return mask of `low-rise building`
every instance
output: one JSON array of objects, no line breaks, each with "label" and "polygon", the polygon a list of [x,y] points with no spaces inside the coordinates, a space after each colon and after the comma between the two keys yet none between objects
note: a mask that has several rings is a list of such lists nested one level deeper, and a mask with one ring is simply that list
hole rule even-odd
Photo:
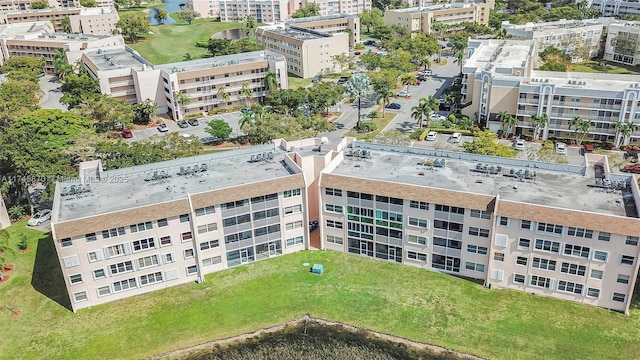
[{"label": "low-rise building", "polygon": [[[120,17],[114,8],[105,7],[99,8],[87,8],[73,7],[71,8],[52,8],[32,10],[12,11],[0,12],[0,24],[9,24],[40,21],[50,21],[54,26],[56,32],[64,32],[85,34],[108,35],[112,34]],[[68,29],[64,24],[65,18],[69,19]]]},{"label": "low-rise building", "polygon": [[611,16],[634,15],[640,15],[640,3],[632,1],[612,0],[592,0],[590,3],[590,8],[599,10],[602,16]]},{"label": "low-rise building", "polygon": [[420,32],[426,34],[430,34],[434,32],[432,27],[434,22],[442,23],[453,27],[464,22],[473,22],[485,25],[488,25],[490,11],[494,6],[494,2],[491,0],[483,3],[459,3],[432,5],[424,7],[419,7],[400,9],[390,9],[385,11],[384,16],[384,23],[389,26],[397,25],[405,27],[409,29],[411,33]]},{"label": "low-rise building", "polygon": [[640,32],[640,22],[627,22],[617,21],[608,25],[607,34],[604,50],[604,59],[609,61],[621,63],[622,64],[635,66],[640,64]]},{"label": "low-rise building", "polygon": [[352,49],[356,44],[360,42],[360,20],[357,15],[341,14],[333,15],[310,17],[295,19],[291,19],[285,22],[287,25],[332,34],[345,33],[349,34],[349,45]]},{"label": "low-rise building", "polygon": [[[288,7],[288,0],[246,0],[242,1],[234,0],[219,0],[219,11],[220,21],[225,22],[242,22],[248,16],[254,16],[257,23],[275,23],[283,21],[289,18],[290,13]],[[203,6],[197,5],[198,9]]]},{"label": "low-rise building", "polygon": [[366,10],[370,10],[372,7],[372,0],[304,0],[300,2],[290,1],[290,4],[294,4],[291,12],[293,12],[299,8],[304,6],[308,3],[312,2],[318,5],[320,9],[320,16],[343,15],[356,15],[360,14]]}]

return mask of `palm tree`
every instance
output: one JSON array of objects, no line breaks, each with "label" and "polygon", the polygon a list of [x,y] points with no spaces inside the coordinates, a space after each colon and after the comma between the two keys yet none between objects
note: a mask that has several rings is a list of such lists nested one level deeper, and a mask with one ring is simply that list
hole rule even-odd
[{"label": "palm tree", "polygon": [[510,115],[507,111],[501,111],[497,114],[496,119],[500,121],[502,125],[501,124],[501,129],[504,135],[506,131],[506,126],[507,120]]},{"label": "palm tree", "polygon": [[382,116],[384,119],[385,115],[385,106],[389,104],[392,97],[393,97],[393,93],[387,87],[383,87],[378,90],[378,99],[382,101],[382,106],[383,104],[382,111]]},{"label": "palm tree", "polygon": [[425,117],[427,121],[427,128],[429,124],[429,117],[432,111],[439,111],[439,101],[431,95],[426,98],[421,98],[417,106],[412,107],[411,117],[419,123],[420,128],[422,128]]},{"label": "palm tree", "polygon": [[[434,21],[432,24],[432,30],[433,30],[438,34],[438,38],[440,39],[444,36],[444,32],[448,29],[448,25],[440,22]],[[438,53],[438,62],[440,62],[441,58],[441,48],[439,48]]]},{"label": "palm tree", "polygon": [[256,21],[254,16],[252,15],[248,15],[244,20],[245,27],[245,31],[247,36],[251,37],[251,36],[253,32],[256,27]]},{"label": "palm tree", "polygon": [[406,86],[411,85],[416,85],[417,83],[417,79],[415,75],[408,73],[406,73],[402,75],[400,79],[401,84]]},{"label": "palm tree", "polygon": [[245,127],[245,126],[253,124],[255,119],[253,113],[250,114],[246,112],[242,112],[241,115],[241,117],[238,124],[241,130],[242,129]]},{"label": "palm tree", "polygon": [[613,123],[613,127],[615,128],[616,132],[615,146],[618,147],[622,144],[625,144],[627,140],[635,130],[636,131],[640,128],[640,124],[629,122],[624,122],[619,120]]},{"label": "palm tree", "polygon": [[217,94],[222,98],[225,103],[229,103],[230,99],[230,95],[229,94],[224,87],[220,87],[222,88],[219,88]]},{"label": "palm tree", "polygon": [[366,74],[362,73],[356,73],[349,79],[345,85],[345,92],[352,97],[357,98],[358,104],[358,117],[356,125],[357,130],[361,129],[361,100],[363,96],[367,96],[375,92],[371,84],[370,79]]},{"label": "palm tree", "polygon": [[463,70],[463,63],[464,57],[465,55],[463,50],[456,50],[454,53],[455,61],[459,64],[459,68],[460,68],[459,74],[462,74]]},{"label": "palm tree", "polygon": [[64,33],[70,33],[72,32],[70,19],[69,16],[64,16],[61,21],[61,23],[62,29]]},{"label": "palm tree", "polygon": [[63,79],[69,74],[73,72],[72,66],[67,62],[66,55],[64,49],[58,49],[55,54],[54,59],[54,70],[58,78]]},{"label": "palm tree", "polygon": [[[593,124],[590,120],[585,120],[578,116],[574,116],[568,123],[568,129],[574,128],[576,136],[576,144],[579,145],[581,144],[588,133]],[[616,123],[614,123],[614,128],[616,127]]]},{"label": "palm tree", "polygon": [[191,99],[183,92],[185,91],[180,91],[178,92],[174,92],[174,98],[178,104],[182,107],[191,103]]},{"label": "palm tree", "polygon": [[240,95],[245,97],[244,100],[245,106],[249,99],[252,99],[254,94],[253,89],[251,89],[250,84],[248,81],[244,81],[241,89],[239,92]]},{"label": "palm tree", "polygon": [[259,104],[254,104],[252,108],[252,114],[254,118],[254,120],[259,121],[263,119],[265,113],[266,113],[271,109],[268,107],[266,107]]},{"label": "palm tree", "polygon": [[2,229],[1,231],[0,229],[0,280],[3,279],[2,275],[2,271],[6,265],[6,259],[4,258],[4,254],[11,253],[13,252],[13,249],[10,247],[9,242],[9,234],[6,230]]},{"label": "palm tree", "polygon": [[548,114],[544,113],[541,115],[531,115],[531,121],[535,127],[534,130],[534,140],[538,140],[539,139],[540,131],[546,127],[549,123],[549,119]]},{"label": "palm tree", "polygon": [[265,87],[266,89],[270,91],[274,91],[278,89],[280,85],[277,77],[276,73],[270,70],[265,73],[263,80],[262,78],[262,83]]},{"label": "palm tree", "polygon": [[519,124],[519,119],[518,121],[517,117],[510,115],[507,119],[507,136],[508,134],[512,134],[514,133],[516,129],[518,124]]}]

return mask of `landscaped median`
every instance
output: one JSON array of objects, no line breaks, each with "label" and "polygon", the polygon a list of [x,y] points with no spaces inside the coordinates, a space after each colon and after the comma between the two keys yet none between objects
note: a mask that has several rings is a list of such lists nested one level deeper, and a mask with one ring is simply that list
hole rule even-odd
[{"label": "landscaped median", "polygon": [[[253,263],[208,275],[204,283],[182,285],[72,313],[50,298],[62,299],[64,285],[55,251],[50,240],[36,230],[24,230],[25,222],[10,227],[12,234],[25,233],[30,237],[29,245],[34,251],[9,255],[9,263],[15,264],[10,281],[0,286],[0,327],[5,330],[1,338],[0,359],[46,358],[59,359],[136,359],[248,332],[301,317],[305,314],[404,337],[494,359],[638,359],[640,355],[638,310],[631,310],[631,317],[597,308],[533,295],[524,292],[485,288],[479,284],[428,270],[331,251],[306,251]],[[311,274],[305,263],[324,265],[324,274]],[[21,317],[12,318],[10,307],[22,311]],[[19,242],[19,236],[11,239],[14,246]]]}]

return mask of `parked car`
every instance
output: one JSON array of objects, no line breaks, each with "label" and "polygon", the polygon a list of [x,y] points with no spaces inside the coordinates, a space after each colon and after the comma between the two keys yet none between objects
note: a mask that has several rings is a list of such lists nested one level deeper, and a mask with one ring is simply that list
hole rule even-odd
[{"label": "parked car", "polygon": [[182,120],[177,123],[177,125],[181,128],[188,128],[189,125],[188,125],[187,121],[183,120]]},{"label": "parked car", "polygon": [[640,174],[640,164],[631,164],[633,165],[628,165],[624,167],[621,171],[626,172],[638,174]]},{"label": "parked car", "polygon": [[365,40],[363,44],[367,46],[376,46],[377,44],[375,40]]},{"label": "parked car", "polygon": [[420,71],[419,70],[418,75],[423,75],[428,76],[432,75],[432,70],[428,69],[424,69]]},{"label": "parked car", "polygon": [[435,131],[429,131],[425,139],[428,141],[435,141],[438,133]]},{"label": "parked car", "polygon": [[316,83],[321,81],[323,77],[321,76],[323,75],[319,74],[317,76],[316,74],[312,80],[313,83]]},{"label": "parked car", "polygon": [[166,124],[159,124],[157,128],[158,131],[161,132],[165,132],[169,131],[169,130]]},{"label": "parked car", "polygon": [[51,218],[51,210],[47,209],[40,211],[33,215],[33,217],[28,221],[28,225],[31,226],[38,226],[40,225]]},{"label": "parked car", "polygon": [[462,134],[457,132],[455,133],[454,133],[450,136],[449,141],[453,143],[460,143],[462,139]]},{"label": "parked car", "polygon": [[132,129],[126,128],[122,131],[122,134],[123,138],[132,138],[133,136],[133,134],[131,130]]},{"label": "parked car", "polygon": [[205,145],[214,143],[218,141],[219,140],[215,137],[202,137],[201,139],[200,137],[200,142]]},{"label": "parked car", "polygon": [[345,84],[349,79],[350,78],[346,76],[342,76],[338,79],[337,84]]},{"label": "parked car", "polygon": [[525,149],[525,141],[522,139],[517,139],[515,142],[514,146],[515,150],[521,151]]},{"label": "parked car", "polygon": [[555,149],[556,153],[562,155],[566,155],[566,145],[563,143],[559,142],[555,144]]},{"label": "parked car", "polygon": [[433,113],[430,113],[430,120],[437,121],[445,121],[446,119],[446,117],[435,112],[431,112]]},{"label": "parked car", "polygon": [[385,106],[385,108],[395,110],[397,110],[401,108],[401,105],[398,103],[389,103],[389,104]]},{"label": "parked car", "polygon": [[246,107],[241,109],[241,113],[246,114],[252,114],[252,110],[251,107]]},{"label": "parked car", "polygon": [[358,56],[361,55],[361,51],[356,51],[355,50],[354,55]]},{"label": "parked car", "polygon": [[403,97],[410,98],[411,96],[411,95],[408,90],[404,89],[402,90],[395,95],[398,97]]},{"label": "parked car", "polygon": [[189,125],[194,126],[198,126],[199,124],[199,123],[198,119],[189,119],[188,122]]},{"label": "parked car", "polygon": [[420,81],[424,81],[428,80],[428,76],[423,74],[418,74],[416,78]]}]

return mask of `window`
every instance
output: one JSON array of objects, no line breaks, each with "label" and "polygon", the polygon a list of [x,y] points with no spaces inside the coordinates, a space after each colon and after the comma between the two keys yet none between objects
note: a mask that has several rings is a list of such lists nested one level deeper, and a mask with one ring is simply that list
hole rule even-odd
[{"label": "window", "polygon": [[470,217],[475,218],[487,219],[491,219],[491,212],[484,211],[480,210],[472,210],[474,209],[470,210]]},{"label": "window", "polygon": [[325,192],[326,195],[335,196],[341,197],[342,195],[342,190],[339,189],[327,188],[326,187]]},{"label": "window", "polygon": [[87,242],[92,242],[97,240],[96,234],[94,233],[88,233],[90,234],[85,234],[86,243]]},{"label": "window", "polygon": [[102,252],[96,251],[92,252],[89,252],[88,255],[89,262],[93,262],[97,261],[102,260]]},{"label": "window", "polygon": [[589,277],[596,279],[602,279],[603,277],[603,271],[599,270],[592,269],[591,272],[591,276]]},{"label": "window", "polygon": [[615,291],[612,296],[612,301],[619,302],[620,302],[624,303],[626,300],[626,294],[619,293],[615,293]]},{"label": "window", "polygon": [[269,234],[273,234],[279,232],[280,232],[280,224],[274,224],[276,225],[271,225],[255,229],[254,232],[254,236],[257,237]]},{"label": "window", "polygon": [[152,256],[148,256],[141,258],[137,259],[138,264],[138,268],[141,269],[153,266],[155,266],[159,265],[158,255],[150,255]]},{"label": "window", "polygon": [[302,205],[299,204],[297,205],[286,207],[283,209],[284,213],[284,215],[290,215],[300,213],[302,212]]},{"label": "window", "polygon": [[541,269],[546,270],[555,271],[557,262],[553,260],[550,260],[542,258],[534,257],[532,263],[532,267]]},{"label": "window", "polygon": [[428,240],[426,237],[415,235],[408,234],[407,236],[407,240],[410,244],[411,243],[422,245],[427,245]]},{"label": "window", "polygon": [[153,229],[152,222],[150,221],[148,222],[140,223],[132,225],[130,225],[130,232],[133,233],[139,232],[147,230],[151,230]]},{"label": "window", "polygon": [[635,257],[627,255],[621,255],[621,258],[620,263],[624,265],[634,265],[635,261]]},{"label": "window", "polygon": [[343,229],[343,223],[338,221],[331,220],[327,220],[326,222],[326,226],[330,228]]},{"label": "window", "polygon": [[471,244],[467,245],[467,251],[471,253],[474,253],[482,255],[487,255],[488,252],[486,247],[474,245],[469,245]]},{"label": "window", "polygon": [[241,232],[227,235],[225,235],[225,244],[233,243],[236,242],[244,240],[251,239],[253,234],[251,230]]},{"label": "window", "polygon": [[[628,275],[618,274],[617,279],[617,283],[625,284],[629,284],[630,277]],[[81,282],[81,279],[80,280]]]},{"label": "window", "polygon": [[554,253],[559,253],[560,243],[558,242],[547,240],[540,239],[536,239],[535,245],[535,249],[546,251]]},{"label": "window", "polygon": [[550,233],[557,234],[561,235],[563,230],[563,226],[549,223],[545,223],[539,222],[537,228],[538,232],[545,232]]},{"label": "window", "polygon": [[171,236],[164,236],[160,238],[160,246],[166,246],[171,245]]},{"label": "window", "polygon": [[123,291],[137,287],[136,279],[135,278],[131,278],[131,279],[124,280],[116,282],[113,283],[114,291],[115,292]]},{"label": "window", "polygon": [[531,239],[520,238],[518,242],[518,247],[521,248],[530,248]]},{"label": "window", "polygon": [[185,249],[184,252],[184,258],[186,259],[195,257],[194,256],[194,249]]},{"label": "window", "polygon": [[507,217],[500,216],[499,219],[499,225],[504,226],[508,226],[509,224],[509,218]]},{"label": "window", "polygon": [[206,206],[208,207],[199,208],[195,209],[195,216],[197,217],[207,215],[216,213],[215,212],[215,206]]},{"label": "window", "polygon": [[122,273],[133,271],[133,268],[132,261],[127,261],[123,262],[110,265],[110,271],[111,275],[116,275]]},{"label": "window", "polygon": [[597,298],[599,298],[600,290],[595,288],[588,288],[587,292],[587,296]]},{"label": "window", "polygon": [[625,242],[626,245],[638,246],[639,238],[640,237],[634,236],[627,236]]},{"label": "window", "polygon": [[429,203],[418,201],[410,200],[409,206],[412,208],[423,210],[429,210]]},{"label": "window", "polygon": [[600,241],[610,241],[611,235],[611,233],[605,232],[599,232],[598,239]]},{"label": "window", "polygon": [[154,238],[146,238],[148,239],[143,239],[134,241],[133,243],[133,247],[134,251],[140,251],[155,248],[155,242]]},{"label": "window", "polygon": [[172,253],[167,253],[169,254],[164,254],[164,262],[167,263],[171,263],[175,261],[174,257]]},{"label": "window", "polygon": [[343,245],[343,238],[341,237],[331,235],[327,235],[327,242],[340,245]]},{"label": "window", "polygon": [[192,240],[192,233],[190,232],[186,232],[181,234],[182,242],[183,242],[187,241]]},{"label": "window", "polygon": [[521,223],[520,228],[523,229],[531,229],[531,226],[532,222],[528,220],[521,220]]},{"label": "window", "polygon": [[488,238],[489,236],[489,230],[487,229],[478,228],[474,227],[470,227],[469,230],[469,235],[476,236],[478,236]]},{"label": "window", "polygon": [[63,247],[67,247],[72,246],[72,240],[70,238],[66,238],[61,240],[61,246]]},{"label": "window", "polygon": [[426,229],[428,229],[428,220],[419,218],[409,217],[408,220],[408,224],[411,226],[420,227]]},{"label": "window", "polygon": [[606,252],[595,250],[594,251],[593,259],[606,262],[608,258],[608,253]]},{"label": "window", "polygon": [[302,236],[298,236],[298,237],[286,239],[286,246],[288,247],[303,244],[303,238]]},{"label": "window", "polygon": [[142,286],[151,284],[163,281],[162,272],[156,272],[149,274],[140,276],[140,285]]},{"label": "window", "polygon": [[97,289],[98,298],[99,297],[106,296],[111,294],[111,290],[109,286],[105,286]]},{"label": "window", "polygon": [[197,265],[190,265],[192,266],[188,266],[186,269],[187,276],[193,275],[197,274],[198,268],[197,270]]},{"label": "window", "polygon": [[591,239],[593,236],[593,231],[588,229],[569,227],[568,230],[568,235],[578,237]]},{"label": "window", "polygon": [[564,273],[573,274],[571,275],[585,276],[586,272],[586,266],[571,263],[563,262],[561,268],[561,272]]},{"label": "window", "polygon": [[93,270],[93,275],[94,279],[98,280],[99,279],[106,277],[106,274],[104,269],[95,269],[97,270]]},{"label": "window", "polygon": [[81,274],[73,274],[75,275],[70,275],[69,278],[71,284],[76,284],[81,283],[83,282]]},{"label": "window", "polygon": [[407,254],[407,258],[409,259],[418,261],[423,262],[427,262],[427,256],[426,254],[412,251],[408,251]]},{"label": "window", "polygon": [[297,188],[299,189],[286,190],[283,194],[284,198],[287,198],[295,196],[300,196],[301,194],[301,189]]},{"label": "window", "polygon": [[477,263],[471,262],[467,262],[465,263],[465,267],[468,271],[469,270],[480,272],[484,272],[485,270],[485,265]]},{"label": "window", "polygon": [[590,249],[589,247],[577,246],[579,245],[566,244],[564,250],[564,254],[567,255],[580,257],[585,258],[589,258]]},{"label": "window", "polygon": [[189,221],[190,219],[188,214],[182,214],[184,215],[180,215],[180,223],[190,222]]},{"label": "window", "polygon": [[200,225],[197,228],[198,234],[200,234],[217,230],[217,223],[208,223],[210,224]]},{"label": "window", "polygon": [[287,223],[286,224],[286,229],[287,231],[292,230],[299,228],[300,228],[303,226],[303,222],[301,220],[293,222]]},{"label": "window", "polygon": [[341,213],[343,212],[343,208],[341,205],[325,204],[325,210],[329,212]]},{"label": "window", "polygon": [[107,247],[107,253],[109,258],[125,255],[125,253],[124,244],[120,244],[116,245]]},{"label": "window", "polygon": [[549,278],[533,275],[531,277],[530,285],[533,286],[545,288],[549,289],[551,285],[551,279]]},{"label": "window", "polygon": [[521,265],[526,266],[528,262],[528,259],[525,257],[517,257],[516,263],[518,264],[516,265]]},{"label": "window", "polygon": [[73,294],[74,298],[74,302],[80,302],[88,300],[87,294],[86,291],[82,291]]},{"label": "window", "polygon": [[219,246],[219,240],[210,240],[212,241],[207,241],[200,243],[200,250],[206,250],[215,248]]},{"label": "window", "polygon": [[103,230],[102,233],[103,239],[107,239],[113,237],[119,236],[121,235],[125,235],[125,231],[124,227],[117,227],[119,228],[115,228],[107,230]]},{"label": "window", "polygon": [[579,284],[567,281],[561,280],[558,283],[558,291],[562,291],[576,294],[581,295],[583,290],[583,284]]},{"label": "window", "polygon": [[500,253],[496,252],[494,255],[493,259],[496,261],[504,262],[504,253]]},{"label": "window", "polygon": [[202,260],[202,263],[204,267],[206,267],[221,263],[221,256],[214,256],[216,257],[207,258]]},{"label": "window", "polygon": [[162,218],[164,219],[158,219],[157,222],[158,227],[164,227],[168,226],[168,222],[167,218]]},{"label": "window", "polygon": [[274,193],[266,195],[262,196],[259,196],[251,198],[251,202],[252,204],[261,203],[269,201],[278,200],[278,195],[277,193]]},{"label": "window", "polygon": [[525,282],[525,275],[519,274],[514,274],[513,282],[518,283],[524,284]]}]

